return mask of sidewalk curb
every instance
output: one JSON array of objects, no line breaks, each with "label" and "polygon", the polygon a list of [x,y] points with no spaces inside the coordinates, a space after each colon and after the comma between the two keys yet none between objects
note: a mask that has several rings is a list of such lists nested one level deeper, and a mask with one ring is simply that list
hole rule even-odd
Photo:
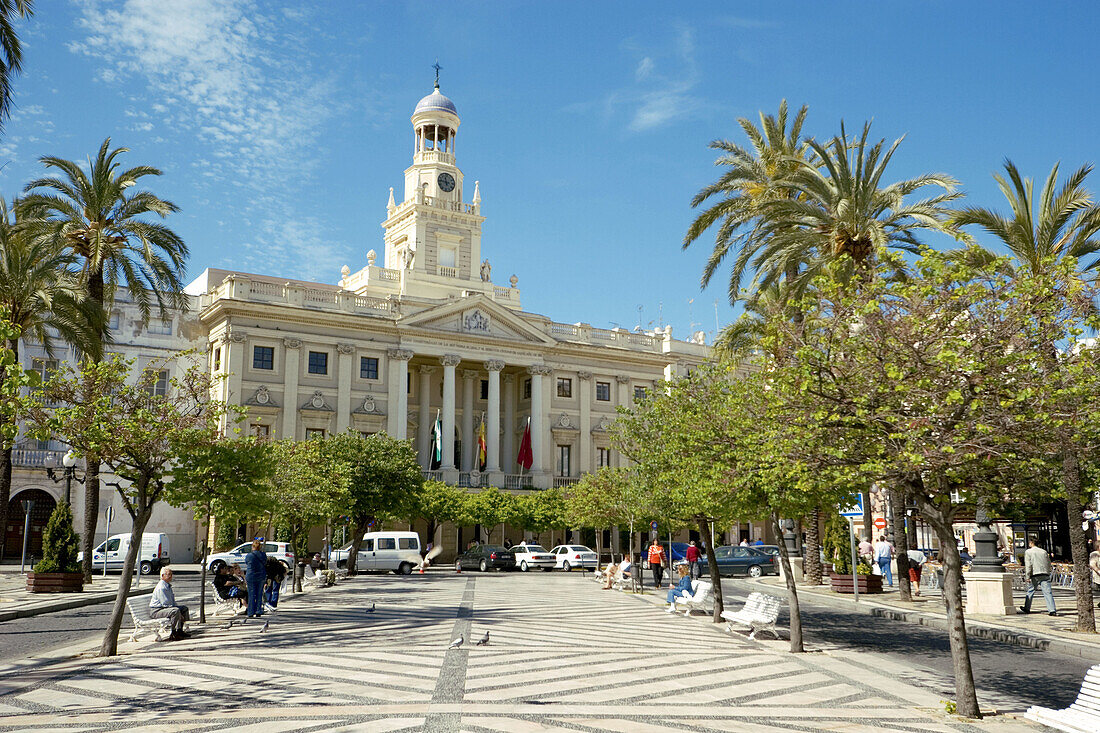
[{"label": "sidewalk curb", "polygon": [[[112,601],[117,597],[117,592],[103,592],[101,593],[92,593],[85,595],[43,604],[42,605],[5,611],[0,611],[0,622],[7,621],[89,606]],[[151,594],[155,586],[146,588],[130,589],[129,597]]]},{"label": "sidewalk curb", "polygon": [[[1100,635],[1095,643],[1072,640],[1041,632],[1023,631],[966,617],[965,622],[968,637],[978,638],[1093,660],[1100,660]],[[912,611],[862,600],[858,603],[828,596],[799,587],[799,599],[813,600],[837,609],[905,622],[949,632],[949,624],[946,616],[920,611]],[[759,581],[732,579],[734,586],[755,590],[763,587],[786,593],[786,589]]]}]

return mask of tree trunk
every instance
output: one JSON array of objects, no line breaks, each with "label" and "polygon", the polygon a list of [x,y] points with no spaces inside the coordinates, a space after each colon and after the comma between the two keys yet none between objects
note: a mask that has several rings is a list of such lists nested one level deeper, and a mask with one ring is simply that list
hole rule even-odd
[{"label": "tree trunk", "polygon": [[707,546],[708,550],[707,557],[708,568],[713,590],[714,604],[713,623],[719,623],[723,621],[721,614],[724,609],[724,604],[720,574],[712,541],[710,541],[710,530],[709,523],[704,517],[697,517],[697,523],[701,537],[708,537]]},{"label": "tree trunk", "polygon": [[348,551],[348,556],[346,562],[347,577],[352,577],[357,575],[357,567],[358,553],[362,543],[363,537],[369,524],[369,520],[359,521],[352,517],[351,526],[351,546]]},{"label": "tree trunk", "polygon": [[863,511],[863,537],[869,542],[873,542],[873,518],[871,506],[871,495],[869,490],[861,491],[864,510]]},{"label": "tree trunk", "polygon": [[771,518],[774,532],[779,539],[778,544],[781,561],[789,597],[790,617],[790,625],[789,629],[791,646],[790,651],[795,654],[804,652],[803,638],[797,589],[786,544],[782,539],[782,529],[779,522],[779,515],[773,512]]},{"label": "tree trunk", "polygon": [[203,535],[200,558],[201,565],[200,570],[200,589],[199,612],[199,623],[206,624],[205,611],[206,583],[207,563],[207,555],[208,549],[207,544],[212,520],[211,515],[211,509],[209,501],[206,510],[206,516],[205,531]]},{"label": "tree trunk", "polygon": [[12,446],[7,446],[0,453],[0,560],[4,560],[4,536],[6,532],[8,518],[7,513],[10,500],[11,480],[12,464],[11,466]]},{"label": "tree trunk", "polygon": [[[302,530],[296,523],[290,523],[289,528],[291,545],[297,562],[302,561],[298,540]],[[303,592],[300,574],[295,570],[292,574],[292,592],[299,593]]]},{"label": "tree trunk", "polygon": [[[131,586],[136,561],[141,548],[143,533],[152,512],[151,507],[142,511],[134,519],[130,539],[130,543],[120,578],[115,600],[103,638],[98,656],[104,657],[117,655],[118,636],[126,609],[126,604]],[[138,598],[137,603],[149,603],[146,598]]]},{"label": "tree trunk", "polygon": [[805,578],[809,585],[815,586],[821,584],[823,571],[820,556],[821,541],[820,536],[820,524],[821,512],[820,508],[816,508],[810,514],[809,521],[806,525],[806,537],[804,551],[804,564]]},{"label": "tree trunk", "polygon": [[977,701],[962,604],[962,575],[961,560],[951,522],[950,516],[943,513],[923,497],[918,497],[918,503],[922,512],[935,531],[940,544],[940,553],[944,568],[943,591],[949,627],[949,636],[956,690],[956,712],[964,717],[977,718],[982,717]]},{"label": "tree trunk", "polygon": [[905,531],[905,524],[904,493],[895,486],[889,490],[888,497],[892,511],[892,522],[891,527],[893,532],[896,552],[896,560],[900,600],[907,602],[912,602],[912,590],[909,575],[908,541]]},{"label": "tree trunk", "polygon": [[1063,455],[1062,470],[1062,481],[1066,496],[1069,535],[1073,565],[1073,572],[1077,617],[1075,630],[1079,632],[1096,633],[1090,570],[1088,562],[1089,552],[1086,535],[1082,527],[1081,477],[1080,466],[1076,452],[1070,449]]},{"label": "tree trunk", "polygon": [[92,555],[96,542],[96,531],[98,518],[100,487],[98,458],[90,454],[86,458],[86,470],[83,530],[81,541],[83,552],[82,570],[84,574],[84,580],[87,585],[92,583]]}]

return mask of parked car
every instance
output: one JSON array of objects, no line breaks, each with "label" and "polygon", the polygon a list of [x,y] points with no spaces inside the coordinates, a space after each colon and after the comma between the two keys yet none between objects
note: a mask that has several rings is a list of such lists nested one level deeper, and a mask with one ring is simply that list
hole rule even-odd
[{"label": "parked car", "polygon": [[[223,565],[243,564],[245,557],[252,551],[252,542],[246,542],[226,552],[212,554],[208,560],[208,567],[209,571],[216,574]],[[294,555],[290,550],[289,544],[285,542],[266,542],[262,550],[269,556],[273,556],[281,562],[288,571],[294,566]]]},{"label": "parked car", "polygon": [[763,575],[778,575],[778,557],[762,550],[758,547],[720,546],[715,549],[715,558],[718,565],[720,576],[732,576],[745,575],[753,577],[759,577]]},{"label": "parked car", "polygon": [[[356,565],[357,572],[376,571],[391,572],[408,575],[422,560],[419,535],[414,532],[383,531],[365,533],[361,542]],[[332,552],[330,556],[330,563],[335,563],[337,567],[346,567],[351,542]]]},{"label": "parked car", "polygon": [[560,545],[553,548],[550,552],[554,557],[555,561],[554,567],[568,572],[577,567],[595,569],[597,562],[597,554],[586,546],[578,545]]},{"label": "parked car", "polygon": [[[158,572],[161,568],[170,564],[170,543],[167,533],[144,533],[137,561],[139,574],[148,575]],[[107,570],[122,571],[130,544],[131,535],[127,533],[110,536],[93,550],[92,561],[93,569],[106,567]],[[78,552],[78,561],[83,561],[83,552]]]},{"label": "parked car", "polygon": [[486,572],[491,569],[513,569],[516,565],[516,558],[513,551],[497,545],[475,545],[457,558],[455,562],[456,570],[467,569],[477,569],[482,572]]},{"label": "parked car", "polygon": [[539,545],[531,544],[514,545],[511,549],[515,557],[519,570],[526,572],[531,568],[541,568],[545,571],[552,570],[555,566],[555,556]]}]

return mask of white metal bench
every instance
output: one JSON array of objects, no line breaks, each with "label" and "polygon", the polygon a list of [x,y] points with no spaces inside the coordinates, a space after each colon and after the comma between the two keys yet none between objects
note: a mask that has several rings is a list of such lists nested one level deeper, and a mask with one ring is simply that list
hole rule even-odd
[{"label": "white metal bench", "polygon": [[750,594],[743,608],[739,611],[722,611],[721,616],[728,621],[726,630],[732,633],[734,622],[749,627],[751,631],[749,638],[754,639],[757,632],[764,630],[770,631],[776,638],[780,638],[775,626],[781,608],[783,604],[783,599],[762,593],[756,592]]},{"label": "white metal bench", "polygon": [[713,587],[712,583],[708,581],[696,580],[692,580],[693,592],[691,596],[680,596],[675,598],[676,607],[683,605],[685,609],[684,615],[689,616],[692,610],[696,609],[705,610],[705,604],[709,600]]},{"label": "white metal bench", "polygon": [[172,626],[171,618],[153,618],[146,598],[142,597],[137,603],[130,599],[126,601],[127,606],[135,627],[130,637],[130,641],[133,642],[146,633],[155,633],[159,641],[163,630],[171,634]]},{"label": "white metal bench", "polygon": [[1057,710],[1036,706],[1029,707],[1024,717],[1031,720],[1067,733],[1094,733],[1100,729],[1100,665],[1095,665],[1088,670],[1077,698],[1069,708]]},{"label": "white metal bench", "polygon": [[222,598],[217,589],[211,581],[211,586],[215,607],[214,616],[218,615],[224,612],[228,612],[232,614],[236,614],[243,608],[242,599],[236,598]]},{"label": "white metal bench", "polygon": [[329,582],[325,575],[325,571],[315,572],[312,567],[307,564],[304,570],[304,587],[315,588],[322,588],[334,584]]}]

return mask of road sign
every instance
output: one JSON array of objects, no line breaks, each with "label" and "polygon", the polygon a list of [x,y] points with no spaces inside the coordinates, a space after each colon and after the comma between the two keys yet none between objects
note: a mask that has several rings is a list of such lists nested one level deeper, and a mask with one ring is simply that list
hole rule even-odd
[{"label": "road sign", "polygon": [[651,530],[656,531],[658,528],[658,522],[656,521],[652,521],[650,527],[651,525]]},{"label": "road sign", "polygon": [[847,504],[841,506],[839,514],[843,517],[862,517],[864,512],[862,494],[857,493],[851,498]]},{"label": "road sign", "polygon": [[1087,509],[1082,512],[1083,520],[1090,521],[1096,518],[1096,512]]},{"label": "road sign", "polygon": [[114,511],[112,506],[108,506],[105,511],[105,516],[107,524],[109,525],[113,519]]},{"label": "road sign", "polygon": [[887,527],[887,522],[885,518],[879,518],[875,519],[873,523],[875,527],[880,530],[885,530]]}]

